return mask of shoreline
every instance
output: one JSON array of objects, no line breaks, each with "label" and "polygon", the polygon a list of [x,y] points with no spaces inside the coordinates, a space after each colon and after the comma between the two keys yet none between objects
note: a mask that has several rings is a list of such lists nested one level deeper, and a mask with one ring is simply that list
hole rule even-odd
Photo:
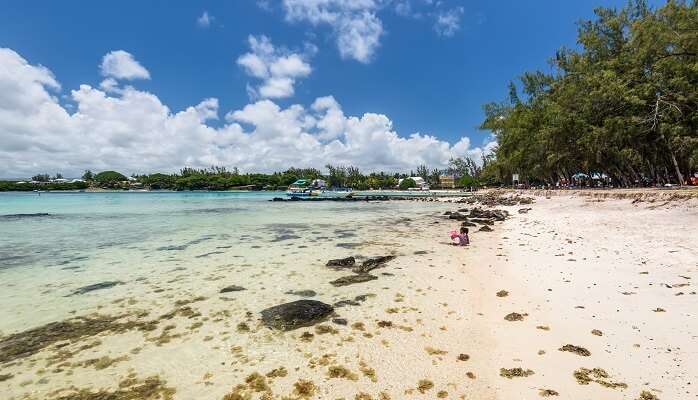
[{"label": "shoreline", "polygon": [[[645,391],[661,399],[695,396],[689,363],[698,356],[698,329],[692,309],[696,298],[694,280],[698,278],[698,244],[691,234],[698,226],[697,201],[680,199],[634,202],[634,198],[598,198],[581,193],[537,194],[532,205],[497,205],[497,193],[479,198],[509,212],[511,218],[492,224],[493,232],[471,231],[471,247],[449,246],[446,233],[460,222],[435,211],[418,218],[404,216],[388,228],[396,236],[356,249],[334,249],[336,256],[394,254],[398,257],[372,272],[378,279],[331,290],[321,286],[309,288],[320,292],[316,299],[332,304],[345,325],[328,320],[312,326],[280,334],[259,324],[259,311],[281,301],[273,298],[236,307],[241,298],[220,302],[211,281],[199,290],[169,297],[181,304],[200,316],[173,315],[172,319],[155,323],[153,331],[142,330],[172,307],[153,297],[162,311],[141,317],[134,314],[125,319],[136,323],[132,329],[119,328],[75,340],[70,350],[98,339],[104,344],[74,355],[62,369],[75,372],[68,376],[45,369],[30,384],[20,375],[0,381],[0,388],[18,396],[30,388],[42,398],[51,390],[73,386],[112,391],[131,373],[139,383],[149,376],[158,376],[160,394],[180,398],[238,399],[233,394],[255,398],[351,398],[370,399],[428,398],[503,399],[522,397],[637,399]],[[307,268],[326,282],[352,273],[329,270],[322,258]],[[445,210],[473,209],[472,199],[441,199]],[[101,312],[107,314],[131,310],[126,301],[106,306]],[[40,368],[44,357],[58,354],[50,346],[31,357]],[[82,364],[106,356],[104,369],[92,370]],[[312,395],[305,396],[297,383],[313,382]],[[14,375],[28,366],[24,364],[2,369]],[[172,369],[170,357],[187,366],[185,370]],[[347,306],[338,307],[336,302],[347,300]],[[167,330],[168,321],[178,328]],[[49,382],[35,386],[46,377]]]}]

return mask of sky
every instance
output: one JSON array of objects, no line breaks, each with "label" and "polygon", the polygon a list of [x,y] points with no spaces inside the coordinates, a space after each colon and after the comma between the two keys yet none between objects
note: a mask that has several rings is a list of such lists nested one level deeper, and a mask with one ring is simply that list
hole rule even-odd
[{"label": "sky", "polygon": [[170,1],[68,2],[25,0],[2,2],[0,16],[0,177],[26,177],[39,173],[79,176],[85,170],[116,169],[125,174],[178,171],[182,166],[203,167],[214,165],[236,167],[245,172],[268,172],[293,166],[323,168],[327,163],[357,166],[364,170],[407,171],[423,163],[432,168],[445,168],[450,157],[480,157],[497,146],[489,132],[477,129],[483,118],[482,104],[506,99],[508,82],[528,70],[551,71],[548,60],[560,46],[576,47],[576,21],[592,18],[596,6],[622,7],[626,0],[531,1],[437,0],[302,0]]}]

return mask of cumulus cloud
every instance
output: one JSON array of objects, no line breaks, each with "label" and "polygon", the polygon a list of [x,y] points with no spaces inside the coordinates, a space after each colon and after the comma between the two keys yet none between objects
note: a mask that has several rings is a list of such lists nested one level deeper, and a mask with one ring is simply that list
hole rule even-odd
[{"label": "cumulus cloud", "polygon": [[463,7],[457,7],[452,9],[440,11],[436,13],[435,18],[434,28],[438,35],[448,37],[452,36],[460,29],[461,19],[464,12]]},{"label": "cumulus cloud", "polygon": [[12,49],[0,49],[0,174],[9,177],[27,177],[39,172],[62,173],[67,176],[79,176],[84,169],[100,170],[115,169],[124,173],[173,172],[183,166],[204,167],[212,165],[237,166],[242,170],[266,172],[285,169],[291,166],[321,168],[328,163],[354,165],[366,170],[404,171],[421,164],[441,168],[445,167],[450,157],[479,154],[486,149],[472,147],[468,139],[464,138],[452,145],[431,135],[415,133],[405,137],[398,134],[387,116],[373,113],[356,116],[346,116],[339,103],[331,96],[317,98],[308,108],[297,104],[285,108],[268,99],[262,99],[227,113],[223,123],[212,126],[208,123],[219,116],[219,100],[211,98],[177,112],[169,109],[156,95],[127,86],[116,93],[82,84],[68,95],[76,108],[70,112],[59,100],[60,85],[48,68],[29,63]]},{"label": "cumulus cloud", "polygon": [[382,2],[377,0],[284,0],[283,4],[287,20],[291,22],[305,21],[315,25],[329,25],[334,32],[338,49],[342,58],[350,58],[363,63],[369,63],[373,58],[376,51],[380,44],[380,38],[383,33],[383,27],[382,22],[376,14],[381,7]]},{"label": "cumulus cloud", "polygon": [[100,67],[102,76],[106,78],[110,78],[127,80],[146,79],[150,79],[150,72],[140,64],[133,56],[133,55],[123,50],[116,50],[108,53],[104,56]]},{"label": "cumulus cloud", "polygon": [[292,96],[295,91],[294,86],[297,79],[308,76],[312,70],[301,54],[289,52],[283,49],[275,48],[271,41],[265,36],[249,36],[248,40],[251,51],[239,57],[237,62],[245,71],[249,75],[259,79],[263,82],[257,87],[248,87],[251,97],[272,98],[283,98]]},{"label": "cumulus cloud", "polygon": [[197,18],[197,25],[202,28],[206,28],[210,27],[214,19],[214,17],[210,15],[207,11],[204,11],[201,16]]}]

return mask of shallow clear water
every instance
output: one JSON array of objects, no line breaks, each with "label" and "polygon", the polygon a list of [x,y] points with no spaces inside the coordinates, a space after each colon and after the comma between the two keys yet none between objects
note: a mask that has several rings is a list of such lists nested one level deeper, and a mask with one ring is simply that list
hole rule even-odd
[{"label": "shallow clear water", "polygon": [[[180,296],[217,293],[220,284],[209,282],[221,278],[228,284],[256,285],[263,271],[265,285],[277,286],[277,290],[259,290],[255,302],[270,303],[286,290],[311,288],[326,283],[329,275],[315,271],[328,259],[351,255],[370,256],[395,250],[397,240],[419,214],[433,213],[444,207],[437,204],[407,202],[269,202],[279,193],[184,192],[130,192],[124,193],[0,193],[0,309],[0,332],[9,333],[96,310],[115,299],[130,296],[157,299],[162,290],[175,291]],[[71,295],[77,288],[101,282],[119,282],[118,286],[78,295]]]}]

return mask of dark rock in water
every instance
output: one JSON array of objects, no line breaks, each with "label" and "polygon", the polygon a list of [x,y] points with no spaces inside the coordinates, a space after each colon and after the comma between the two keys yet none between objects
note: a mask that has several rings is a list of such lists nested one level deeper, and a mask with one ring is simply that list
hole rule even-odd
[{"label": "dark rock in water", "polygon": [[355,258],[353,257],[345,257],[347,258],[329,260],[326,264],[326,266],[331,267],[338,267],[342,268],[353,267],[355,264]]},{"label": "dark rock in water", "polygon": [[353,284],[366,282],[377,279],[377,277],[369,274],[356,274],[358,275],[353,275],[342,277],[330,282],[333,286],[337,287],[346,286]]},{"label": "dark rock in water", "polygon": [[454,212],[449,215],[449,219],[457,220],[461,221],[465,221],[469,218],[466,215],[458,213],[459,212]]},{"label": "dark rock in water", "polygon": [[303,297],[313,297],[317,295],[316,291],[310,290],[301,290],[297,291],[288,291],[284,294],[289,294],[298,296]]},{"label": "dark rock in water", "polygon": [[337,247],[349,249],[353,249],[361,246],[362,243],[350,243],[346,242],[348,243],[337,243],[335,246]]},{"label": "dark rock in water", "polygon": [[12,214],[0,215],[0,219],[15,219],[30,218],[43,217],[50,216],[50,214],[48,213],[22,213],[18,214]]},{"label": "dark rock in water", "polygon": [[523,209],[519,209],[518,212],[520,214],[525,214],[530,210],[533,208],[521,208]]},{"label": "dark rock in water", "polygon": [[415,255],[424,255],[429,253],[428,251],[424,251],[420,250],[421,251],[416,251],[412,253]]},{"label": "dark rock in water", "polygon": [[348,321],[344,318],[336,318],[332,319],[332,322],[338,325],[346,326],[348,323]]},{"label": "dark rock in water", "polygon": [[348,306],[359,306],[360,304],[359,302],[352,300],[347,300],[349,299],[345,300],[341,300],[333,304],[334,307],[337,308]]},{"label": "dark rock in water", "polygon": [[108,281],[90,285],[79,288],[72,292],[69,296],[78,295],[84,294],[89,292],[99,290],[111,288],[115,286],[123,284],[123,282],[119,281]]},{"label": "dark rock in water", "polygon": [[369,272],[374,269],[381,267],[384,264],[394,259],[396,257],[392,255],[383,256],[371,258],[363,262],[362,265],[356,267],[352,269],[352,271],[359,274],[363,274]]},{"label": "dark rock in water", "polygon": [[301,237],[296,235],[288,234],[282,234],[276,236],[275,241],[283,241],[287,240],[300,239]]},{"label": "dark rock in water", "polygon": [[442,215],[450,215],[453,213],[451,211],[447,211]]},{"label": "dark rock in water", "polygon": [[284,199],[279,197],[275,197],[271,200],[275,202],[281,201],[282,202],[286,200]]},{"label": "dark rock in water", "polygon": [[485,225],[483,226],[478,230],[480,231],[487,232],[491,232],[494,230],[489,226]]},{"label": "dark rock in water", "polygon": [[357,301],[362,302],[366,301],[369,297],[375,296],[376,295],[369,294],[365,294],[363,295],[359,295],[355,296],[354,300]]},{"label": "dark rock in water", "polygon": [[292,302],[271,307],[261,311],[262,319],[263,324],[269,328],[286,331],[293,330],[298,328],[310,326],[322,321],[335,310],[332,306],[322,302],[314,300],[299,300]]},{"label": "dark rock in water", "polygon": [[241,291],[247,290],[245,288],[240,286],[235,285],[231,285],[221,289],[219,293],[225,293]]}]

